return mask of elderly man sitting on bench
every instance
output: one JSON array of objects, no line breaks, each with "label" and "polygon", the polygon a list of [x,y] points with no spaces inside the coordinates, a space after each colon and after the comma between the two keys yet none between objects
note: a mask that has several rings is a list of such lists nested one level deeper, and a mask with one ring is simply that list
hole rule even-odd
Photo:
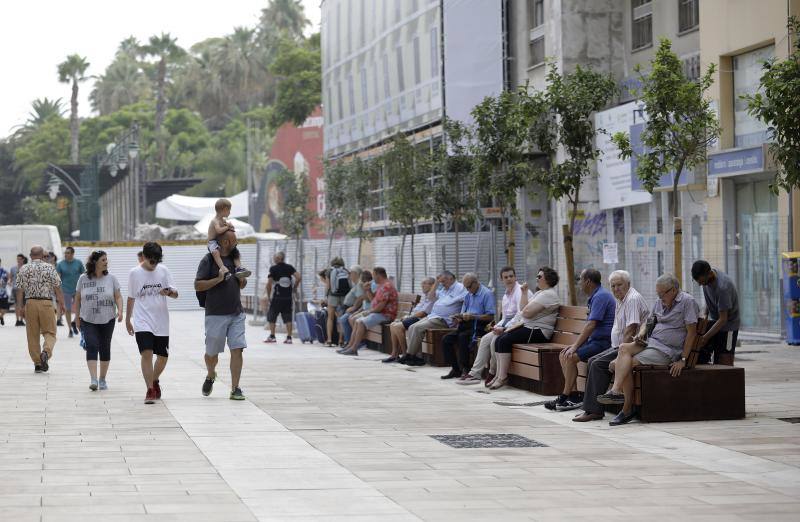
[{"label": "elderly man sitting on bench", "polygon": [[678,280],[672,274],[666,274],[659,277],[656,282],[656,290],[659,300],[654,304],[649,321],[631,343],[623,343],[620,347],[617,359],[612,363],[615,374],[613,387],[607,393],[597,396],[597,401],[602,404],[623,404],[623,409],[609,424],[613,426],[630,422],[636,415],[633,404],[634,387],[633,376],[633,368],[638,365],[668,365],[673,377],[679,376],[694,345],[699,311],[699,307],[691,294],[681,290]]}]

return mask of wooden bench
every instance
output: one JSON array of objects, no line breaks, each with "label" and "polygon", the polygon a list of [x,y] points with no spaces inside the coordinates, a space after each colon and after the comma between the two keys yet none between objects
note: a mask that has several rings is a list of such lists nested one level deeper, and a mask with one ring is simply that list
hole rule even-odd
[{"label": "wooden bench", "polygon": [[[376,349],[385,353],[391,353],[391,335],[389,331],[389,326],[392,322],[386,322],[368,329],[366,339],[369,347]],[[398,293],[398,305],[397,318],[400,319],[407,317],[420,300],[420,296],[412,293]]]},{"label": "wooden bench", "polygon": [[457,330],[452,328],[434,328],[426,331],[422,342],[422,352],[423,356],[430,365],[440,367],[449,366],[445,359],[442,340],[448,334]]},{"label": "wooden bench", "polygon": [[[642,365],[635,367],[633,372],[635,393],[634,402],[639,409],[639,419],[645,422],[656,422],[739,419],[745,417],[745,376],[744,369],[727,365],[697,365],[700,350],[696,342],[679,377],[674,377],[670,374],[668,366]],[[578,366],[579,373],[578,382],[578,391],[585,391],[588,363],[581,362]],[[705,331],[706,324],[702,320],[698,325],[698,331]],[[619,406],[606,406],[606,411],[619,411]]]},{"label": "wooden bench", "polygon": [[[697,365],[700,351],[696,342],[687,360],[686,366],[678,377],[672,377],[667,366],[643,365],[635,367],[633,372],[635,391],[634,401],[639,409],[639,419],[645,422],[659,422],[739,419],[745,417],[745,373],[743,368],[720,364],[714,365]],[[698,325],[698,332],[705,332],[706,323],[702,319]]]},{"label": "wooden bench", "polygon": [[514,344],[512,350],[511,364],[509,370],[509,382],[512,386],[546,395],[558,395],[563,391],[564,380],[559,359],[559,352],[565,347],[575,342],[585,326],[588,310],[585,306],[560,306],[552,338],[549,343],[523,344]]}]

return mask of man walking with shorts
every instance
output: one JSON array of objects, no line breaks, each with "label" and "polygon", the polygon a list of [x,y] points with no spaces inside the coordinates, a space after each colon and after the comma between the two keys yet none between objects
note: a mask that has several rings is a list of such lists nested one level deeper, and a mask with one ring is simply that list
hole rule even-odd
[{"label": "man walking with shorts", "polygon": [[[207,375],[202,386],[202,395],[210,396],[217,375],[215,370],[218,363],[219,354],[223,352],[227,341],[230,352],[231,391],[229,398],[233,400],[245,400],[239,384],[243,363],[243,351],[247,346],[245,336],[245,321],[246,317],[241,304],[241,289],[246,286],[247,280],[243,278],[225,278],[225,272],[220,271],[210,252],[201,261],[198,267],[194,286],[200,297],[205,296],[205,360]],[[217,238],[221,260],[231,274],[236,270],[232,253],[237,245],[235,233],[227,230]]]},{"label": "man walking with shorts", "polygon": [[[126,316],[126,327],[129,335],[135,335],[137,344],[141,357],[141,370],[147,389],[144,404],[152,404],[162,396],[159,378],[167,363],[169,347],[169,315],[166,297],[175,299],[179,296],[172,277],[167,267],[162,264],[163,254],[161,246],[155,242],[147,242],[143,248],[144,263],[131,269],[129,276]],[[154,353],[156,357],[155,365],[153,361]]]},{"label": "man walking with shorts", "polygon": [[72,316],[73,303],[78,280],[85,271],[84,265],[81,261],[74,258],[75,252],[73,247],[69,246],[65,250],[65,259],[58,262],[56,266],[56,270],[61,278],[61,287],[64,298],[65,314],[70,338],[79,333]]},{"label": "man walking with shorts", "polygon": [[286,328],[287,334],[285,344],[292,344],[292,307],[294,292],[301,282],[301,276],[292,265],[285,263],[285,252],[279,251],[273,257],[274,266],[270,266],[265,299],[270,299],[267,315],[267,320],[271,332],[264,342],[269,343],[277,342],[275,335],[277,318],[280,315]]},{"label": "man walking with shorts", "polygon": [[[21,267],[16,278],[16,306],[22,319],[26,319],[26,329],[29,354],[35,366],[35,373],[47,372],[49,368],[48,361],[52,358],[54,346],[56,341],[56,318],[51,295],[55,294],[59,311],[63,312],[64,304],[60,279],[54,267],[50,264],[43,261],[45,253],[43,248],[37,245],[32,247],[30,251],[31,263]],[[40,338],[44,335],[44,348],[42,351]]]}]

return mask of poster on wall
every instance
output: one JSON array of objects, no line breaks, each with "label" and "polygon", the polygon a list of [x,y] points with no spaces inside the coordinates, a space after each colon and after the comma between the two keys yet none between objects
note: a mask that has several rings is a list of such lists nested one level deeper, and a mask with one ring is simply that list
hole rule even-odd
[{"label": "poster on wall", "polygon": [[640,204],[650,203],[653,197],[647,192],[632,190],[631,181],[631,159],[623,160],[619,158],[619,149],[611,140],[611,136],[616,132],[629,132],[634,123],[634,113],[636,109],[636,102],[632,102],[604,111],[598,112],[595,116],[595,127],[604,129],[606,133],[596,133],[596,146],[601,152],[597,162],[599,202],[600,209],[604,210]]}]

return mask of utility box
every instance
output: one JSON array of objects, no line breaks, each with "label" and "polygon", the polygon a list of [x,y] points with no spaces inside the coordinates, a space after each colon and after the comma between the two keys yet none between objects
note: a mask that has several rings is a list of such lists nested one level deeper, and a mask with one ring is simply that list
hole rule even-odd
[{"label": "utility box", "polygon": [[800,252],[784,252],[782,256],[783,280],[784,313],[786,328],[786,340],[788,344],[795,345],[800,344]]}]

